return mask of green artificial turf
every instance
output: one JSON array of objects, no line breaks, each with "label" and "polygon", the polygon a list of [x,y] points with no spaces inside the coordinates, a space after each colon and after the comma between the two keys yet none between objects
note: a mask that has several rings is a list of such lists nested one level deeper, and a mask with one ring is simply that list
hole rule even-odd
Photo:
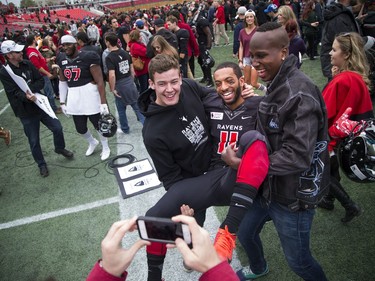
[{"label": "green artificial turf", "polygon": [[[98,241],[102,240],[112,223],[112,222],[117,221],[119,216],[117,204],[111,204],[103,207],[60,217],[0,231],[0,280],[19,281],[45,281],[49,276],[54,280],[63,281],[84,280],[95,262],[101,255]],[[102,220],[104,216],[107,220]]]},{"label": "green artificial turf", "polygon": [[[75,156],[73,161],[67,160],[53,152],[52,136],[45,127],[41,127],[42,148],[45,154],[51,176],[44,178],[39,177],[39,171],[30,154],[28,143],[19,120],[15,117],[9,107],[0,117],[0,125],[12,130],[13,140],[9,147],[0,139],[0,212],[0,224],[49,212],[56,211],[112,197],[118,196],[118,186],[114,177],[100,160],[100,149],[93,155],[89,157],[84,156],[87,146],[86,142],[75,132],[73,121],[60,114],[59,118],[64,128],[67,147],[73,149]],[[100,255],[100,243],[111,224],[120,218],[118,203],[102,207],[16,227],[0,230],[0,281],[44,281],[50,276],[59,281],[69,281],[84,280],[95,261]],[[339,220],[344,216],[344,210],[336,201],[336,209],[331,212],[318,209],[314,222],[311,241],[313,254],[321,264],[330,280],[373,280],[375,256],[374,222],[375,214],[372,205],[375,195],[373,184],[356,184],[343,177],[343,183],[351,197],[365,209],[363,215],[344,226]],[[267,223],[261,235],[264,242],[264,249],[271,273],[261,280],[273,280],[288,281],[299,280],[290,270],[285,261],[273,223]],[[316,82],[321,90],[327,80],[321,75],[320,61],[305,60],[301,69]],[[211,52],[216,61],[216,65],[224,61],[238,61],[232,57],[232,45],[225,47],[212,48]],[[238,253],[243,266],[247,263],[244,252],[238,243]],[[0,111],[8,102],[4,92],[0,92]],[[215,208],[220,220],[224,219],[227,208]],[[111,111],[115,113],[113,95],[107,94]],[[113,137],[109,144],[116,155],[116,141]],[[199,65],[196,63],[196,77],[203,77]],[[133,136],[125,136],[127,141]]]}]

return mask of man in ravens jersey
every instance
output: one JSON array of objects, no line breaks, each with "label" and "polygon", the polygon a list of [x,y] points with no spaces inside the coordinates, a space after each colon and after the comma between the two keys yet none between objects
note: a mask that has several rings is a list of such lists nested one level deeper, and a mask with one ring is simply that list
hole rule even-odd
[{"label": "man in ravens jersey", "polygon": [[[100,143],[92,135],[87,126],[87,120],[90,120],[95,129],[99,130],[98,124],[101,114],[108,114],[109,112],[106,100],[104,82],[100,65],[100,57],[94,52],[79,52],[77,48],[77,41],[72,35],[65,35],[60,39],[65,52],[60,55],[58,61],[61,70],[59,74],[60,83],[59,81],[60,102],[63,112],[67,115],[72,115],[77,132],[90,144],[86,152],[86,156],[92,155],[96,147]],[[102,146],[101,160],[105,160],[110,156],[110,151],[107,138],[103,136],[99,132],[99,135]]]},{"label": "man in ravens jersey", "polygon": [[[263,136],[255,131],[247,132],[255,127],[254,122],[260,97],[252,97],[246,100],[241,96],[255,94],[251,86],[245,85],[241,71],[235,63],[227,63],[220,65],[214,75],[218,93],[209,93],[208,88],[201,87],[196,83],[188,79],[181,79],[178,63],[175,59],[164,55],[158,55],[151,60],[149,68],[150,81],[150,88],[140,96],[139,102],[141,109],[146,117],[143,132],[144,143],[154,163],[160,179],[163,183],[167,191],[161,199],[150,209],[146,212],[146,216],[163,217],[169,217],[179,214],[181,205],[186,204],[195,210],[197,214],[202,214],[209,206],[229,205],[232,198],[233,204],[240,204],[242,208],[248,208],[248,202],[255,196],[257,189],[267,173],[268,165],[268,159]],[[153,243],[146,248],[148,264],[148,280],[161,280],[161,271],[166,252],[165,244]],[[212,136],[214,140],[213,151],[206,143]],[[235,154],[239,141],[244,143],[239,149],[238,158]],[[237,166],[240,180],[239,188],[236,183]],[[241,200],[232,197],[234,189],[238,193]],[[227,224],[236,227],[237,221],[230,220]],[[223,153],[227,156],[224,161],[220,160]],[[209,123],[207,127],[205,115],[209,117]],[[241,154],[245,155],[239,167]],[[234,217],[238,214],[243,212],[235,212]],[[211,159],[211,166],[207,163]],[[241,201],[244,197],[246,202]]]}]

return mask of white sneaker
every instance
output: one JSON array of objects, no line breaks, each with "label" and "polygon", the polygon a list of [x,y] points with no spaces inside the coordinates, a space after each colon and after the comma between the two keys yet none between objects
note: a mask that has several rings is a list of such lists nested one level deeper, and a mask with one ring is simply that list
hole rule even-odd
[{"label": "white sneaker", "polygon": [[99,141],[95,139],[94,138],[94,142],[92,143],[90,143],[85,155],[88,156],[92,155],[95,150],[95,149],[99,143]]},{"label": "white sneaker", "polygon": [[108,159],[110,155],[110,150],[109,148],[105,148],[104,150],[103,148],[101,155],[101,159],[102,161]]}]

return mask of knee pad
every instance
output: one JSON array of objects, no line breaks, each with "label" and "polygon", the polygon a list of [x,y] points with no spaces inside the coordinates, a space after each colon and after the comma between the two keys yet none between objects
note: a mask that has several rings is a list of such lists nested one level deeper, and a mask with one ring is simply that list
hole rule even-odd
[{"label": "knee pad", "polygon": [[252,130],[248,131],[242,135],[239,141],[239,145],[237,153],[237,157],[242,158],[243,155],[252,144],[253,143],[257,140],[260,140],[266,143],[266,139],[265,138],[262,134],[255,130]]}]

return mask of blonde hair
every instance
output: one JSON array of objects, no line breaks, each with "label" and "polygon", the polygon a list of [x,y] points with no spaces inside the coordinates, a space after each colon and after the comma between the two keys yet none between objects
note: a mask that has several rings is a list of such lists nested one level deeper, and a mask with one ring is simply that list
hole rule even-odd
[{"label": "blonde hair", "polygon": [[166,54],[175,58],[178,60],[179,60],[179,56],[177,50],[172,46],[166,40],[163,36],[159,35],[155,35],[152,41],[151,46],[152,47],[154,47],[155,43],[157,43],[160,45],[161,49],[161,54]]},{"label": "blonde hair", "polygon": [[285,20],[285,22],[286,22],[291,19],[293,19],[297,21],[297,19],[293,11],[290,7],[286,5],[283,5],[279,7],[278,12],[277,14],[281,14]]},{"label": "blonde hair", "polygon": [[369,90],[371,86],[371,82],[368,76],[369,76],[370,69],[364,49],[364,43],[362,37],[358,33],[354,32],[339,34],[335,39],[339,46],[343,54],[347,56],[343,64],[340,69],[340,71],[351,71],[356,72],[361,75]]}]

